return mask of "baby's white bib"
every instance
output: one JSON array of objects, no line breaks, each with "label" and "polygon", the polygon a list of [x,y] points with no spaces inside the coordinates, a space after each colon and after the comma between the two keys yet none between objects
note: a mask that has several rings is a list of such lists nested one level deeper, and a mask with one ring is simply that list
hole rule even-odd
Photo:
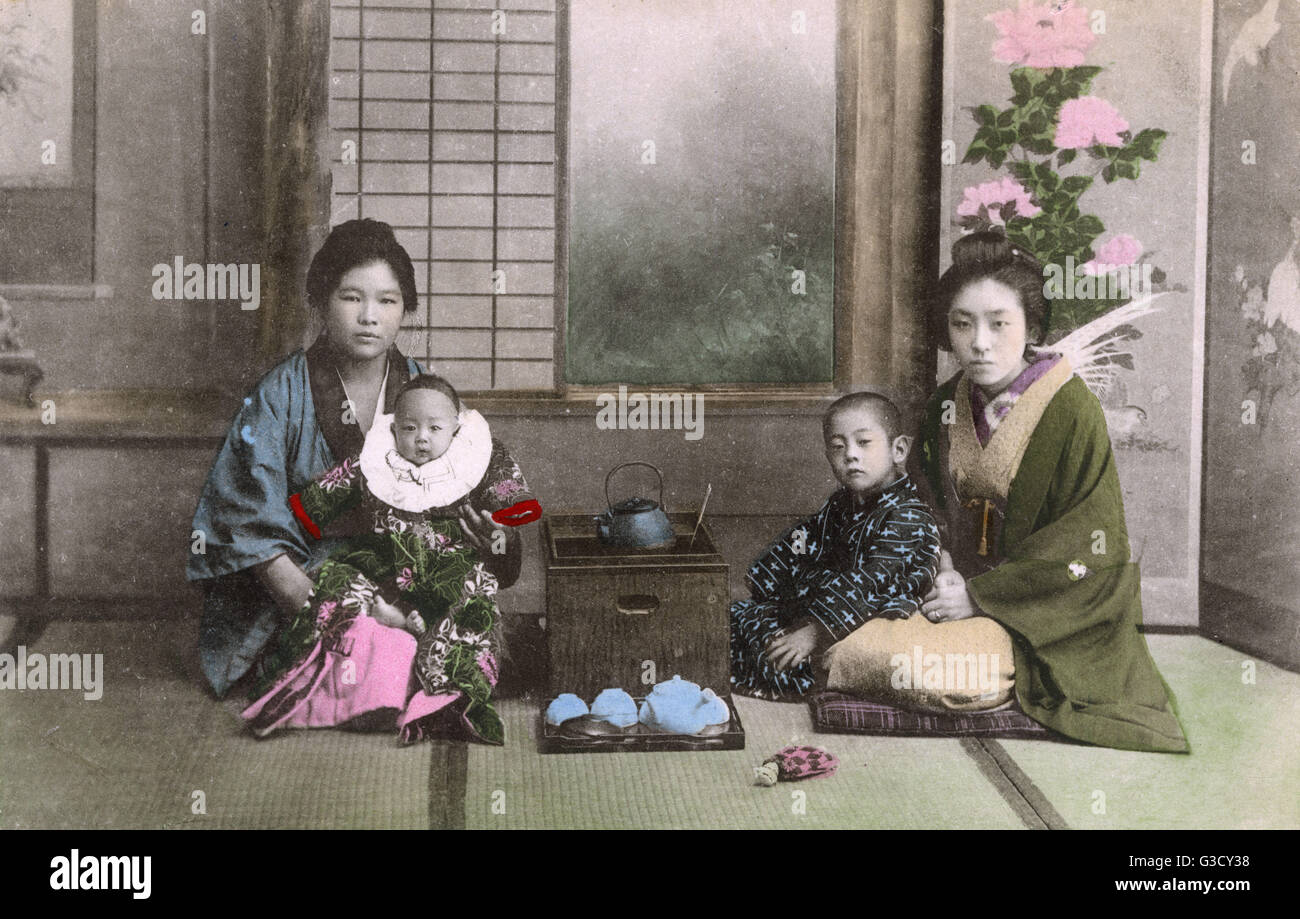
[{"label": "baby's white bib", "polygon": [[453,504],[470,493],[482,480],[490,461],[492,446],[490,427],[479,412],[467,408],[459,414],[459,427],[444,455],[417,466],[398,454],[392,428],[393,414],[378,415],[366,437],[360,459],[360,467],[370,492],[382,502],[404,511],[417,512]]}]

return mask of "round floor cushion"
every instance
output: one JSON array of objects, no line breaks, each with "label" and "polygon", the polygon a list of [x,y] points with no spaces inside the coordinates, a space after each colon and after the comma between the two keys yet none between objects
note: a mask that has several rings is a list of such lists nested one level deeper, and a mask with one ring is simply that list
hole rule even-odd
[{"label": "round floor cushion", "polygon": [[917,613],[906,619],[874,619],[828,649],[824,661],[829,672],[827,688],[895,706],[926,711],[982,711],[998,708],[1011,702],[1014,688],[1014,659],[1010,633],[986,615],[936,625]]}]

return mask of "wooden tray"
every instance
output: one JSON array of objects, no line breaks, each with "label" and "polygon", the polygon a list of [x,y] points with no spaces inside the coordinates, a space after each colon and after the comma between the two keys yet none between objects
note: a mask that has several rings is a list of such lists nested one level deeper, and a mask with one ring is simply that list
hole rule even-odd
[{"label": "wooden tray", "polygon": [[547,569],[581,568],[586,569],[610,566],[725,570],[726,564],[717,549],[706,519],[695,532],[696,515],[691,513],[667,514],[677,540],[674,545],[657,549],[639,549],[604,545],[596,538],[594,514],[549,514],[542,519],[542,539]]},{"label": "wooden tray", "polygon": [[[541,729],[538,737],[539,753],[684,752],[745,749],[745,737],[739,714],[730,696],[726,696],[726,701],[731,713],[731,720],[725,725],[711,726],[699,734],[676,734],[654,730],[638,723],[621,730],[610,725],[611,733],[596,736],[572,733],[563,726],[553,726],[545,721],[545,708],[539,714]],[[634,698],[639,710],[644,697]]]}]

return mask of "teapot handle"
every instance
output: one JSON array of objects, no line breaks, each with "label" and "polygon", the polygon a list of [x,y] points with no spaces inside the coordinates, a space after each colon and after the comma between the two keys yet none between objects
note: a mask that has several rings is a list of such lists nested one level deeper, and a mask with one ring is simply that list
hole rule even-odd
[{"label": "teapot handle", "polygon": [[605,491],[607,502],[607,507],[612,517],[612,504],[609,493],[609,482],[614,473],[627,466],[645,466],[655,471],[659,481],[659,499],[658,503],[661,510],[663,509],[663,480],[661,471],[655,465],[642,461],[630,461],[619,465],[610,470],[606,477],[605,484]]}]

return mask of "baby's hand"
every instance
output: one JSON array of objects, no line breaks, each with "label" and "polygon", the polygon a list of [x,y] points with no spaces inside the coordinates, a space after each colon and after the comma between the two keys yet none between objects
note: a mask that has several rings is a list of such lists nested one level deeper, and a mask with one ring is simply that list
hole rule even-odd
[{"label": "baby's hand", "polygon": [[395,606],[389,603],[380,596],[376,596],[369,609],[369,615],[382,625],[395,628],[405,628],[407,617]]}]

